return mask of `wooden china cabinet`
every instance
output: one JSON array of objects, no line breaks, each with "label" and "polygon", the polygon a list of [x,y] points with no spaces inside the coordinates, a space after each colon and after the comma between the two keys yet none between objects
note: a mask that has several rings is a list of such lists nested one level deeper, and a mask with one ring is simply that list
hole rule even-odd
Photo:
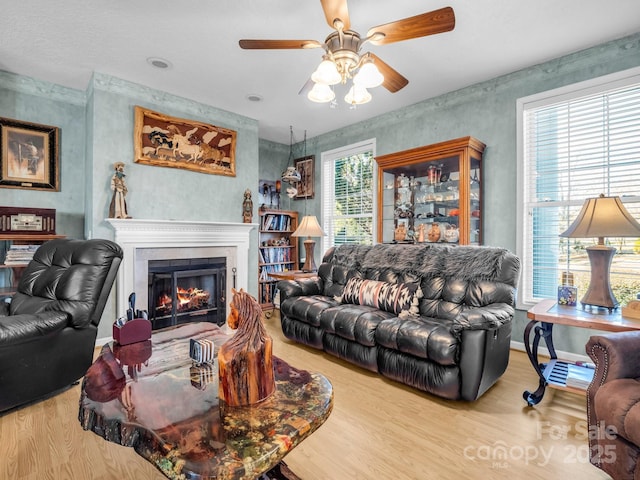
[{"label": "wooden china cabinet", "polygon": [[423,242],[468,245],[480,245],[482,240],[482,158],[485,144],[471,136],[376,157],[378,168],[378,210],[377,241],[382,243],[403,242]]}]

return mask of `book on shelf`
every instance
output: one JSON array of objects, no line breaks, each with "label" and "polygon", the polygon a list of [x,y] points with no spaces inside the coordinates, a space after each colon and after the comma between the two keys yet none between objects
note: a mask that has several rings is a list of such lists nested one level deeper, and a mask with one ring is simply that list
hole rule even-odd
[{"label": "book on shelf", "polygon": [[265,265],[261,267],[260,280],[265,281],[278,281],[270,276],[269,273],[276,273],[283,272],[287,270],[283,264],[275,264],[273,265]]},{"label": "book on shelf", "polygon": [[269,263],[286,262],[290,262],[291,254],[291,249],[288,247],[284,247],[275,246],[271,247],[259,247],[259,258],[261,263]]},{"label": "book on shelf", "polygon": [[4,264],[7,265],[19,265],[23,264],[28,263],[32,260],[35,252],[41,245],[11,245],[7,252],[6,252]]},{"label": "book on shelf", "polygon": [[568,366],[566,381],[566,386],[586,390],[592,381],[595,371],[595,369],[590,366],[585,366],[570,364]]},{"label": "book on shelf", "polygon": [[286,231],[290,230],[291,224],[291,216],[284,214],[267,214],[263,216],[261,227],[262,231]]}]

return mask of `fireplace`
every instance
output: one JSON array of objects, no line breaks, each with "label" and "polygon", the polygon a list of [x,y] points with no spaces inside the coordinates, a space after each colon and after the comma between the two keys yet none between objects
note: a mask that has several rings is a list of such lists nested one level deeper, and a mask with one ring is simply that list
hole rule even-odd
[{"label": "fireplace", "polygon": [[[175,282],[179,284],[189,277],[196,277],[200,283],[185,286],[198,289],[190,294],[200,294],[199,290],[207,290],[210,296],[208,303],[214,305],[192,311],[189,315],[178,315],[175,319],[176,324],[186,321],[203,321],[205,316],[215,316],[207,310],[216,310],[218,317],[206,320],[220,324],[230,314],[228,300],[232,294],[232,288],[249,290],[250,233],[257,224],[188,221],[132,219],[106,219],[115,231],[115,241],[122,247],[124,254],[116,285],[116,308],[120,316],[128,309],[127,300],[130,293],[136,292],[137,308],[148,309],[150,316],[154,314],[150,307],[151,289],[149,268],[153,269],[160,265],[161,271],[156,272],[156,280],[171,283],[172,270],[183,271],[175,274]],[[166,311],[157,315],[158,325],[175,321],[164,319]],[[168,261],[175,265],[159,264],[155,261]],[[201,275],[201,271],[210,269],[217,271]],[[203,266],[202,259],[214,265]],[[218,265],[218,259],[224,259],[224,265]],[[217,274],[217,281],[210,278]]]},{"label": "fireplace", "polygon": [[164,328],[194,321],[215,323],[222,326],[225,322],[226,312],[225,294],[226,290],[226,258],[222,257],[215,258],[200,258],[180,259],[148,260],[148,306],[149,318],[152,323],[152,330]]}]

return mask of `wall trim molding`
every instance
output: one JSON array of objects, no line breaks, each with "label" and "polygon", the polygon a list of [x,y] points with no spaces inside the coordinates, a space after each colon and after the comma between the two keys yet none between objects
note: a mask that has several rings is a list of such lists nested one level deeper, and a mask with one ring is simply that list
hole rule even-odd
[{"label": "wall trim molding", "polygon": [[50,100],[59,101],[76,105],[83,106],[87,103],[86,92],[78,90],[26,76],[20,75],[5,71],[0,70],[0,88],[4,88],[21,93],[41,97],[45,97]]}]

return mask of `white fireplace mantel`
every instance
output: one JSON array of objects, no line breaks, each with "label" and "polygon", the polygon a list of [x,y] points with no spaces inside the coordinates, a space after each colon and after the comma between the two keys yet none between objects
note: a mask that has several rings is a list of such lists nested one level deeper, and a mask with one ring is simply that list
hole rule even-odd
[{"label": "white fireplace mantel", "polygon": [[[221,247],[233,249],[236,257],[228,264],[228,270],[235,268],[236,288],[248,289],[250,233],[253,228],[257,227],[257,223],[234,223],[190,221],[129,219],[106,219],[115,231],[114,241],[122,247],[124,254],[118,277],[116,286],[117,312],[124,313],[127,308],[128,295],[136,290],[136,272],[137,258],[150,249],[189,249],[213,247]],[[232,275],[228,271],[227,278],[227,298],[230,298],[231,281]],[[146,291],[139,297],[146,298]],[[141,303],[138,308],[146,308]]]}]

